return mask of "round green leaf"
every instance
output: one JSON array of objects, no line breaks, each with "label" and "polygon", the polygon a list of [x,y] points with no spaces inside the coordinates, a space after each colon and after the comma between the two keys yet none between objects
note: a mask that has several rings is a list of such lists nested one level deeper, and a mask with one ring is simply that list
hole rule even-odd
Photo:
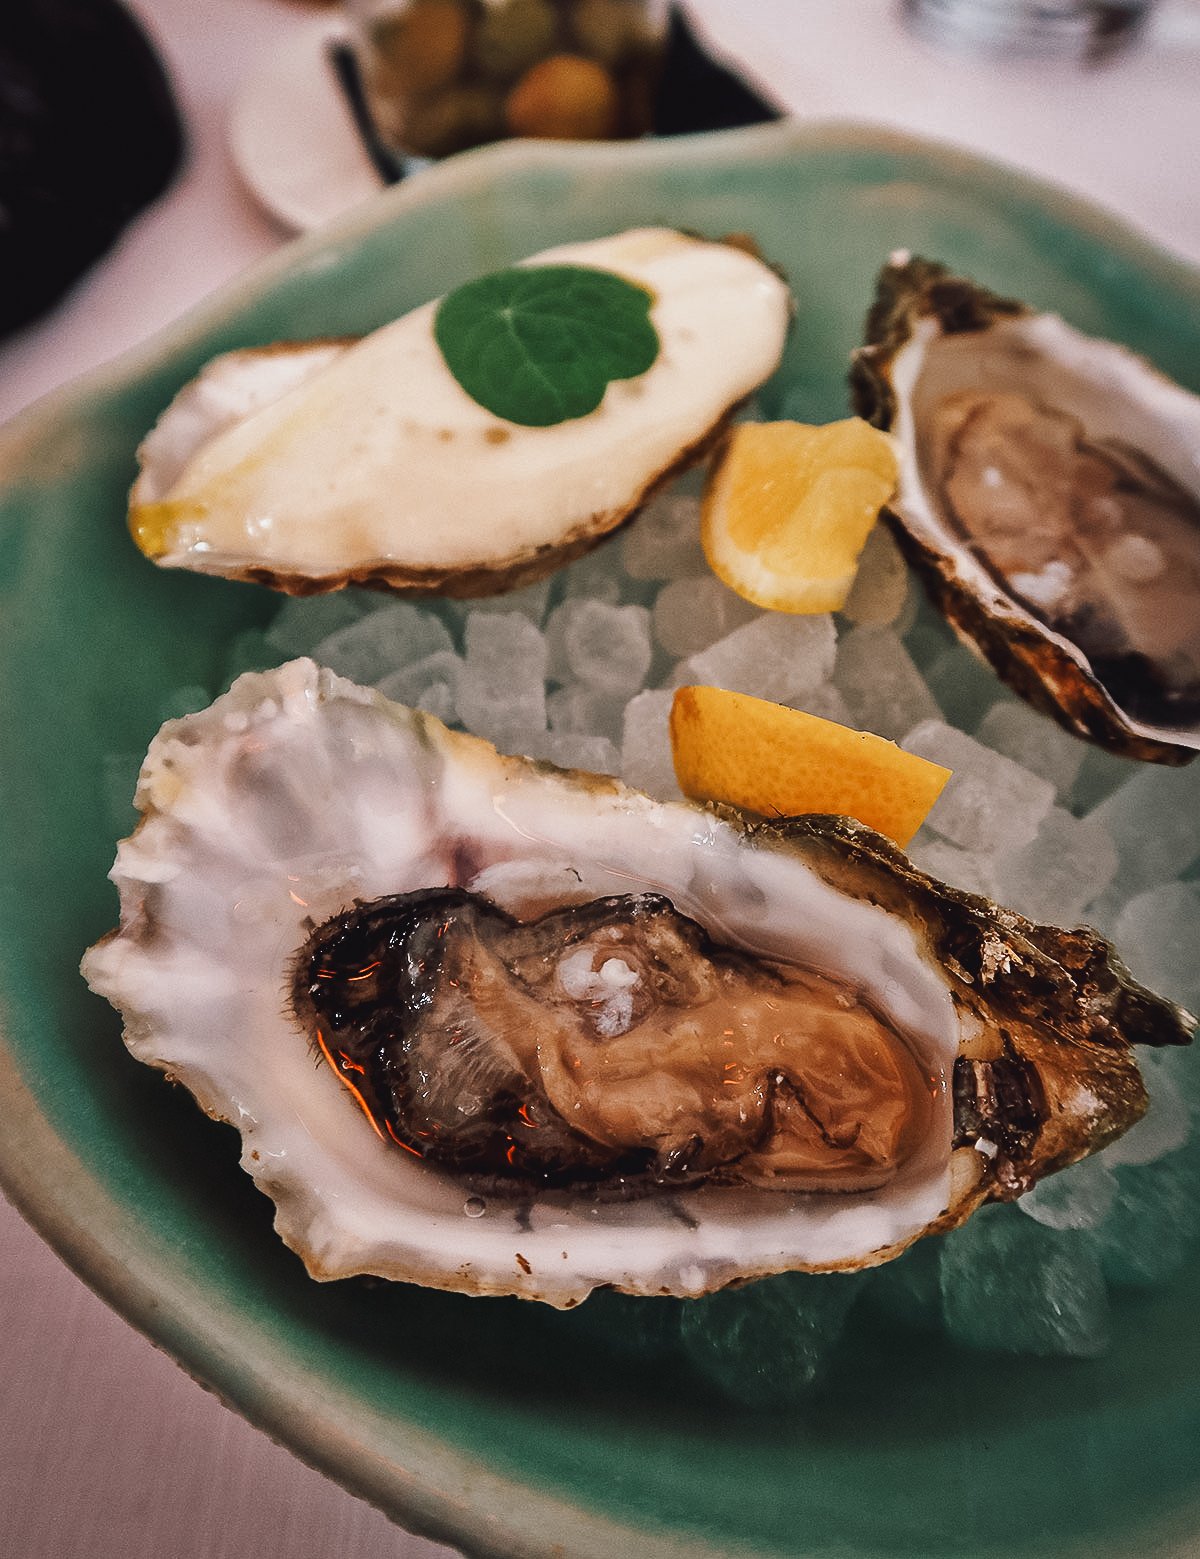
[{"label": "round green leaf", "polygon": [[609,271],[572,264],[505,268],[467,284],[442,298],[435,315],[434,337],[453,376],[470,397],[500,418],[526,426],[550,426],[587,415],[598,407],[611,380],[632,378],[646,371],[659,355],[660,341],[648,314],[654,298],[647,290]]}]

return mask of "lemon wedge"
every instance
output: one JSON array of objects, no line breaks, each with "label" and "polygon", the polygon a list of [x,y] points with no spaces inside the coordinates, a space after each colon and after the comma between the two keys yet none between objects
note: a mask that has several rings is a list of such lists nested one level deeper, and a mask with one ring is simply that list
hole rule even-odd
[{"label": "lemon wedge", "polygon": [[883,738],[758,698],[713,687],[686,686],[676,690],[669,722],[674,768],[682,791],[694,800],[723,802],[768,818],[816,813],[850,816],[880,831],[903,848],[913,838],[949,778],[952,771],[905,751]]},{"label": "lemon wedge", "polygon": [[761,607],[791,613],[821,613],[842,607],[856,575],[860,554],[883,506],[895,491],[898,466],[892,438],[854,417],[820,427],[788,422],[742,424],[735,428],[710,479],[702,508],[702,542],[709,565],[721,580],[746,599]]}]

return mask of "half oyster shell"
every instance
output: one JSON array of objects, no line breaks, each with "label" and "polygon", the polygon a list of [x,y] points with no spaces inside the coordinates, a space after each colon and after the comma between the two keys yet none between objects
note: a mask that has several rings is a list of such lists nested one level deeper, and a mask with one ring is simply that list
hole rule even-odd
[{"label": "half oyster shell", "polygon": [[[1041,1176],[1102,1146],[1139,1118],[1146,1101],[1131,1045],[1185,1042],[1188,1016],[1135,984],[1096,935],[1041,927],[929,879],[877,833],[842,818],[815,817],[760,824],[692,805],[656,803],[612,780],[498,755],[490,746],[299,660],[270,673],[246,675],[208,710],[167,724],[151,746],[137,789],[142,822],[117,853],[120,926],[84,957],[88,982],[122,1011],[131,1052],[187,1085],[205,1110],[241,1131],[243,1165],[276,1204],[276,1229],[320,1279],[364,1272],[478,1294],[517,1294],[568,1307],[602,1284],[637,1294],[695,1295],[770,1272],[859,1268],[891,1258],[923,1233],[955,1226],[985,1199],[1015,1197]],[[659,896],[704,930],[699,949],[720,980],[762,964],[800,982],[814,974],[829,982],[834,1007],[862,1006],[893,1038],[925,1092],[918,1135],[856,1185],[817,1190],[762,1173],[671,1181],[668,1161],[639,1198],[605,1195],[538,1170],[512,1186],[486,1186],[391,1142],[360,1096],[363,1063],[334,1009],[379,970],[369,946],[336,965],[338,937],[357,936],[387,896],[399,894],[402,917],[434,888],[497,922],[467,959],[474,1007],[421,1030],[415,1063],[396,1085],[401,1093],[424,1077],[413,1142],[434,1114],[444,1070],[437,1047],[469,1025],[482,1070],[454,1074],[446,1108],[466,1112],[466,1095],[515,1034],[486,993],[516,979],[526,1057],[550,1046],[544,1077],[585,1043],[604,1042],[596,1010],[636,987],[637,951],[608,909],[617,898]],[[630,1057],[645,1033],[648,1089],[661,1085],[648,986],[610,1024]],[[461,990],[429,984],[428,959],[403,955],[419,973],[410,1007],[460,1000]],[[306,997],[326,976],[344,983],[312,1029]],[[698,967],[673,956],[660,962],[678,985]],[[556,1010],[543,1024],[527,1000],[538,987]],[[788,1059],[766,1070],[781,1092]],[[413,946],[384,927],[391,948]]]},{"label": "half oyster shell", "polygon": [[734,243],[710,242],[669,229],[649,228],[544,251],[523,264],[583,267],[612,272],[649,294],[660,350],[648,370],[631,379],[611,381],[596,410],[546,427],[510,423],[474,400],[454,377],[435,339],[433,301],[359,339],[294,342],[230,352],[214,360],[172,400],[139,450],[141,471],[130,496],[130,526],[137,544],[158,565],[261,583],[298,596],[359,584],[411,593],[474,597],[529,584],[584,553],[632,515],[656,487],[701,457],[737,407],[777,368],[792,315],[789,288],[767,264]]},{"label": "half oyster shell", "polygon": [[1200,743],[1200,401],[1121,346],[1083,335],[1060,319],[991,293],[938,264],[901,255],[885,266],[850,377],[858,413],[895,434],[901,443],[901,479],[889,509],[898,538],[948,621],[1020,695],[1078,735],[1129,757],[1176,765],[1192,760]]}]

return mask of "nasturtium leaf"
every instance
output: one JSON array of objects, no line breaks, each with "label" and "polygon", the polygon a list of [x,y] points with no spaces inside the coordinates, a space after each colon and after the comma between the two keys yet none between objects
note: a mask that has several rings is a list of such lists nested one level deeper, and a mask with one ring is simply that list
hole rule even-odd
[{"label": "nasturtium leaf", "polygon": [[648,314],[654,298],[646,289],[608,270],[566,264],[510,268],[487,275],[448,294],[439,303],[434,320],[434,336],[450,371],[469,396],[498,417],[521,425],[544,427],[585,416],[599,405],[610,382],[643,374],[657,358],[661,343]]}]

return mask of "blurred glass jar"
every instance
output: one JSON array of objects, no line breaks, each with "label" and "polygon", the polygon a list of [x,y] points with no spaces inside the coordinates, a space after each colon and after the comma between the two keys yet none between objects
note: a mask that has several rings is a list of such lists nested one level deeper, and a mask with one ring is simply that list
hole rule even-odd
[{"label": "blurred glass jar", "polygon": [[1099,60],[1136,38],[1148,22],[1153,0],[901,0],[902,12],[917,32],[931,41],[985,53],[1049,59]]},{"label": "blurred glass jar", "polygon": [[368,102],[381,135],[404,154],[435,158],[509,136],[573,139],[633,138],[649,131],[667,29],[668,0],[345,0],[354,25],[355,45]]}]

